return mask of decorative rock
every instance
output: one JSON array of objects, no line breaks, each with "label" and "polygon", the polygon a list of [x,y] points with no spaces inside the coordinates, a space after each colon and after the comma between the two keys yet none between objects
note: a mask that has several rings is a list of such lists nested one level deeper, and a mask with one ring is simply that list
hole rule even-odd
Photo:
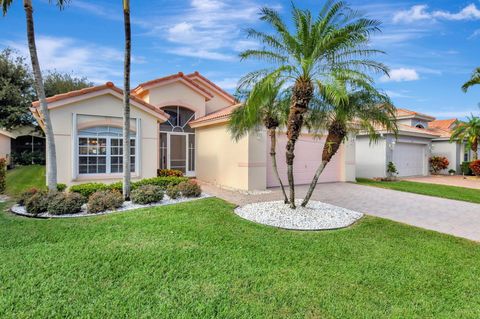
[{"label": "decorative rock", "polygon": [[317,201],[310,201],[307,207],[300,206],[302,200],[297,200],[297,209],[292,209],[282,201],[264,202],[249,204],[235,209],[235,213],[241,217],[254,222],[275,227],[294,230],[323,230],[343,228],[351,225],[361,218],[363,214],[358,212]]}]

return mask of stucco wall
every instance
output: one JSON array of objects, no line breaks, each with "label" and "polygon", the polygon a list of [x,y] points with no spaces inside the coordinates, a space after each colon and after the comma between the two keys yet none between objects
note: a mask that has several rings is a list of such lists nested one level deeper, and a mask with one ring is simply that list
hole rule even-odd
[{"label": "stucco wall", "polygon": [[[68,185],[90,181],[113,182],[117,181],[121,179],[121,175],[114,175],[92,176],[85,175],[75,178],[73,174],[73,146],[72,142],[73,124],[73,114],[102,116],[113,117],[122,117],[123,111],[122,101],[111,95],[103,95],[52,109],[50,112],[54,130],[57,158],[57,168],[58,182],[67,184]],[[141,136],[140,151],[141,157],[140,170],[137,175],[132,175],[133,179],[136,179],[156,176],[157,165],[158,161],[158,131],[157,120],[151,115],[133,106],[131,108],[131,118],[141,118]]]},{"label": "stucco wall", "polygon": [[385,138],[381,138],[375,143],[370,143],[368,136],[357,136],[355,148],[356,170],[356,177],[368,178],[381,177],[386,177],[386,165],[387,161],[386,154],[387,153],[386,148],[387,147]]},{"label": "stucco wall", "polygon": [[457,143],[451,143],[448,141],[433,141],[432,144],[432,156],[442,156],[446,157],[449,161],[449,167],[445,170],[440,173],[447,174],[449,169],[453,169],[458,172],[460,172],[460,166],[463,159],[463,153],[461,153],[462,149],[461,145]]},{"label": "stucco wall", "polygon": [[2,134],[0,134],[0,158],[5,158],[7,159],[7,163],[9,163],[11,150],[11,138]]},{"label": "stucco wall", "polygon": [[245,190],[249,189],[249,135],[236,142],[232,140],[227,130],[226,125],[213,125],[211,126],[196,128],[196,135],[197,148],[196,159],[196,175],[198,179],[203,180],[218,185],[231,188]]},{"label": "stucco wall", "polygon": [[168,106],[175,106],[177,105],[189,108],[196,112],[196,119],[205,115],[205,97],[191,89],[191,88],[180,82],[174,82],[166,85],[149,89],[149,93],[143,98],[150,104],[161,107]]}]

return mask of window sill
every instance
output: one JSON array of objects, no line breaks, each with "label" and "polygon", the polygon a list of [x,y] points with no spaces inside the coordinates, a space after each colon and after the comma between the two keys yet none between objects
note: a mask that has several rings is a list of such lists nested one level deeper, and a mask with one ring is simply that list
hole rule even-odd
[{"label": "window sill", "polygon": [[[73,179],[74,182],[81,181],[102,180],[116,180],[121,179],[123,178],[123,174],[119,174],[115,173],[116,174],[88,174],[78,175],[77,178]],[[137,174],[132,172],[131,177],[132,179],[136,179],[140,177]]]}]

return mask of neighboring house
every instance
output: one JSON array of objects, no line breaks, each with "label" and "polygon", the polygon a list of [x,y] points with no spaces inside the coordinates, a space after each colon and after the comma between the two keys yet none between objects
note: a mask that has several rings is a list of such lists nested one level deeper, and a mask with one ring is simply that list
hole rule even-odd
[{"label": "neighboring house", "polygon": [[471,154],[465,151],[465,145],[458,143],[450,143],[449,141],[456,119],[442,120],[437,120],[433,117],[428,115],[404,109],[397,109],[396,119],[398,127],[398,134],[396,138],[393,133],[379,130],[381,136],[376,143],[369,141],[367,134],[359,134],[356,138],[356,177],[377,178],[387,177],[386,168],[389,161],[393,162],[397,169],[399,177],[418,176],[425,176],[430,174],[429,160],[430,156],[446,156],[450,163],[449,168],[441,173],[446,173],[450,168],[460,172],[460,166],[462,162],[471,158]]},{"label": "neighboring house", "polygon": [[[232,140],[227,128],[230,113],[239,105],[232,96],[197,72],[187,75],[180,73],[143,83],[132,91],[131,105],[132,159],[132,179],[138,179],[156,176],[158,169],[177,169],[190,176],[225,187],[244,190],[260,190],[277,185],[268,159],[269,141],[264,132],[249,134],[236,143]],[[122,90],[110,82],[102,85],[47,98],[55,137],[57,156],[58,182],[69,184],[95,181],[112,182],[120,180],[122,176]],[[317,139],[304,133],[297,144],[295,163],[295,179],[297,184],[309,183],[320,161],[324,139]],[[354,142],[343,145],[322,176],[321,182],[334,181],[351,181],[355,179]],[[286,182],[285,147],[286,139],[285,134],[280,134],[278,144],[278,161],[280,173]],[[34,102],[32,112],[43,128],[43,124],[38,102]]]},{"label": "neighboring house", "polygon": [[0,158],[4,158],[7,160],[7,164],[10,164],[11,152],[11,140],[16,138],[9,132],[5,130],[1,129],[0,130]]}]

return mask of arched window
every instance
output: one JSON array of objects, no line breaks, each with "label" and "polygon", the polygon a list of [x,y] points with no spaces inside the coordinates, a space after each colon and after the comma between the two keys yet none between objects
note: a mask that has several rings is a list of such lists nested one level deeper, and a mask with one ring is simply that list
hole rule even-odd
[{"label": "arched window", "polygon": [[419,124],[416,125],[416,128],[423,129],[425,129],[424,125],[419,123]]},{"label": "arched window", "polygon": [[[107,126],[100,126],[83,129],[78,131],[78,174],[98,174],[119,173],[123,173],[123,149],[122,128]],[[131,137],[130,143],[131,151],[131,172],[135,172],[135,164],[136,144],[135,137]]]},{"label": "arched window", "polygon": [[178,106],[171,106],[161,109],[171,116],[166,122],[162,123],[160,127],[160,131],[167,132],[177,132],[192,133],[195,131],[189,125],[190,120],[191,121],[195,119],[195,113],[189,109]]}]

